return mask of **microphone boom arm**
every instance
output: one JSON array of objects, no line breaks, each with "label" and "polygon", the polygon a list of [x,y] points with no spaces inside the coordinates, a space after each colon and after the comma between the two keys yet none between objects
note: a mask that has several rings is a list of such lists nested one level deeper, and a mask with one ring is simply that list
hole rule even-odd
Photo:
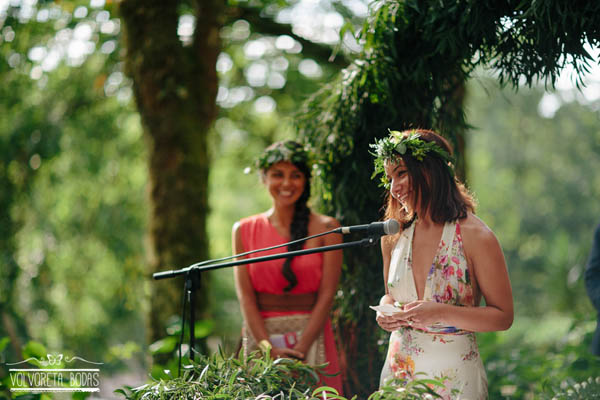
[{"label": "microphone boom arm", "polygon": [[199,266],[195,264],[191,266],[177,270],[164,271],[155,273],[151,276],[156,280],[170,278],[187,273],[191,271],[205,271],[246,264],[255,263],[277,259],[297,256],[319,252],[324,252],[331,251],[358,246],[366,246],[373,245],[377,241],[378,237],[372,236],[361,240],[338,244],[288,252],[275,254],[259,257],[243,259],[224,263],[204,265],[205,266]]},{"label": "microphone boom arm", "polygon": [[[367,238],[361,240],[338,244],[269,255],[260,257],[250,258],[246,258],[223,263],[216,264],[200,265],[200,262],[178,270],[163,271],[152,274],[153,279],[158,280],[177,277],[182,274],[186,276],[185,294],[190,304],[190,359],[194,360],[195,326],[195,316],[194,293],[199,281],[201,272],[233,266],[260,262],[289,257],[297,256],[319,252],[324,252],[338,250],[351,247],[360,246],[364,247],[375,244],[380,236],[372,234]],[[180,357],[180,367],[181,365],[181,355]]]}]

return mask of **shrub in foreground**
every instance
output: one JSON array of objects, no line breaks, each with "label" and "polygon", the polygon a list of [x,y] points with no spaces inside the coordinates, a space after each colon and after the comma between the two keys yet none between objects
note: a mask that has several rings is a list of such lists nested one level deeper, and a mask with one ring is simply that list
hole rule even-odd
[{"label": "shrub in foreground", "polygon": [[[199,356],[199,361],[187,364],[181,376],[168,379],[161,379],[136,388],[127,387],[116,390],[128,400],[181,399],[235,399],[320,400],[329,399],[348,400],[331,387],[318,387],[319,381],[318,371],[322,371],[322,367],[314,368],[292,359],[273,359],[255,352],[248,356],[225,356],[221,351],[210,356]],[[431,399],[438,398],[432,388],[442,385],[439,381],[429,379],[411,381],[402,387],[385,387],[369,396],[369,400],[386,400]],[[356,400],[355,395],[350,400]]]}]

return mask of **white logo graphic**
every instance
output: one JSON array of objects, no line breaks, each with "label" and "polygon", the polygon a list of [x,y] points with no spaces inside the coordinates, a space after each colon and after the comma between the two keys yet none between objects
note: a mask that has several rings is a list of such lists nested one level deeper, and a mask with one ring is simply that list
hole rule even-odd
[{"label": "white logo graphic", "polygon": [[[26,360],[15,363],[6,363],[10,366],[16,366],[34,361],[44,368],[9,368],[10,382],[10,392],[99,392],[100,370],[96,366],[104,364],[86,360],[80,357],[64,357],[63,354],[47,354],[45,359],[38,359],[32,356]],[[65,365],[77,361],[90,364],[90,368],[59,368],[62,364],[64,358]]]}]

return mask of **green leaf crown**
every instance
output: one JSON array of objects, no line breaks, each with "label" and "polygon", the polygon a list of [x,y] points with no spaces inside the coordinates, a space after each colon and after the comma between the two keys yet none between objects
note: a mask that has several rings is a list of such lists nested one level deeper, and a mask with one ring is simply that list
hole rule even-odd
[{"label": "green leaf crown", "polygon": [[454,176],[452,164],[454,160],[452,156],[435,142],[429,142],[420,138],[421,135],[415,130],[408,132],[391,131],[389,136],[378,140],[369,146],[375,151],[369,153],[375,157],[374,164],[375,170],[371,178],[381,174],[381,185],[388,189],[390,188],[390,183],[385,173],[385,161],[395,161],[408,153],[418,161],[423,161],[425,157],[431,154],[435,154],[445,162],[448,166],[451,176]]},{"label": "green leaf crown", "polygon": [[[313,164],[311,154],[308,148],[297,142],[290,140],[278,142],[270,146],[258,157],[254,160],[254,168],[258,170],[265,170],[274,164],[283,161],[285,161],[293,163],[304,164],[310,167]],[[253,169],[249,167],[244,170],[247,174]]]}]

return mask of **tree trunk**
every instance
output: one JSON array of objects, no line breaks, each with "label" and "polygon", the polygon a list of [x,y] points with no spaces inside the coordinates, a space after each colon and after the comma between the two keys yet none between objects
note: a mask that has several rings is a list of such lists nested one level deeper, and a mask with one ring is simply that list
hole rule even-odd
[{"label": "tree trunk", "polygon": [[[221,26],[222,0],[203,0],[193,3],[197,27],[191,44],[183,45],[177,34],[180,2],[160,0],[124,0],[120,7],[124,28],[124,38],[127,51],[125,59],[127,72],[133,80],[135,97],[149,148],[150,195],[151,211],[149,227],[150,235],[150,271],[154,272],[169,269],[178,269],[207,258],[208,239],[206,229],[209,158],[207,147],[207,136],[217,113],[216,96],[218,85],[216,70],[216,60],[220,50],[219,30]],[[170,318],[180,315],[183,284],[182,278],[151,282],[151,298],[148,336],[151,342],[166,336],[165,328]],[[206,303],[206,283],[204,278],[202,286],[197,292],[201,319]]]}]

